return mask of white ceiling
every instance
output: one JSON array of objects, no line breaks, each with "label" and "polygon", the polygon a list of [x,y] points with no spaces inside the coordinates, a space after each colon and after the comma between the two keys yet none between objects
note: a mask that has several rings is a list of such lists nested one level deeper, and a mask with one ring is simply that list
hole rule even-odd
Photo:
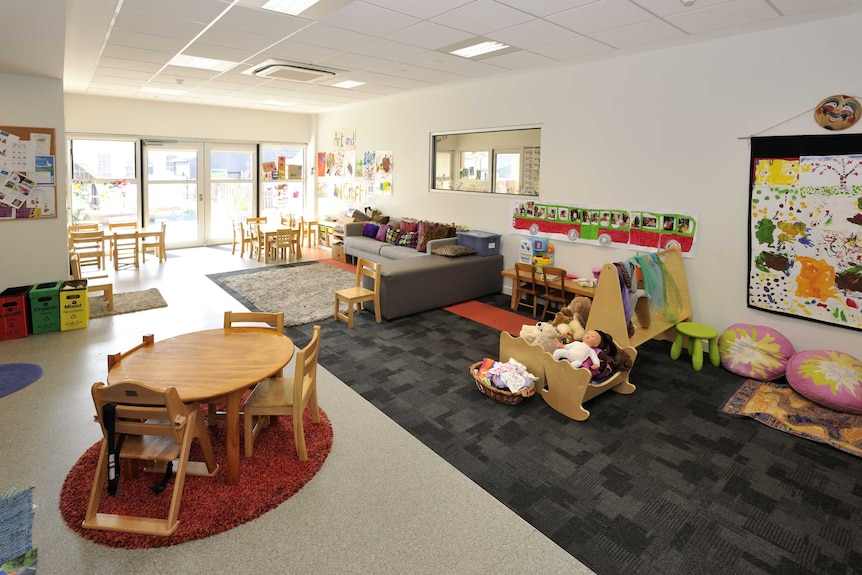
[{"label": "white ceiling", "polygon": [[[314,113],[393,94],[515,71],[598,59],[844,15],[862,10],[862,0],[698,0],[688,8],[678,0],[323,0],[297,18],[260,9],[265,0],[66,0],[66,10],[62,11],[63,0],[21,0],[0,5],[0,20],[6,24],[0,38],[0,72],[63,79],[65,92],[259,109]],[[310,84],[256,77],[242,72],[269,58],[339,70],[337,77]],[[476,61],[454,56],[439,49],[478,36],[511,45],[516,50]],[[236,66],[224,73],[167,65],[177,53],[237,62]],[[358,80],[366,84],[349,90],[330,86],[342,80]],[[181,95],[152,94],[142,91],[144,87],[186,91]],[[51,40],[62,37],[65,30],[65,46]],[[292,103],[286,108],[271,101]]]}]

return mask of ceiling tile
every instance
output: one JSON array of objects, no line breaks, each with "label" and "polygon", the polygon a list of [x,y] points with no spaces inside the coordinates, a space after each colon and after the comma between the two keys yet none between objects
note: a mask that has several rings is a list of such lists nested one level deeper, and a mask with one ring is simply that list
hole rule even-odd
[{"label": "ceiling tile", "polygon": [[425,20],[472,2],[474,0],[435,0],[431,1],[425,0],[365,0],[367,3],[421,19]]},{"label": "ceiling tile", "polygon": [[264,57],[270,57],[287,60],[295,62],[310,63],[314,63],[321,59],[335,55],[339,51],[330,48],[326,48],[319,46],[287,40],[283,40],[268,49],[259,56]]},{"label": "ceiling tile", "polygon": [[783,15],[792,15],[801,14],[833,7],[850,5],[858,2],[858,0],[772,0],[771,4]]},{"label": "ceiling tile", "polygon": [[189,42],[204,29],[205,24],[156,14],[149,11],[132,10],[125,7],[118,14],[114,30],[125,30],[133,32],[150,33],[157,31],[159,36],[180,40],[184,43]]},{"label": "ceiling tile", "polygon": [[142,85],[142,83],[139,79],[131,78],[125,78],[112,75],[104,75],[96,74],[93,78],[94,83],[104,86],[117,86],[138,87]]},{"label": "ceiling tile", "polygon": [[166,77],[172,77],[171,82],[175,78],[181,78],[185,79],[194,78],[204,80],[214,78],[220,75],[220,72],[216,71],[169,65],[162,70],[159,75],[163,80]]},{"label": "ceiling tile", "polygon": [[391,60],[371,57],[353,53],[343,52],[322,60],[321,64],[338,68],[357,70],[377,71],[384,73],[391,70],[396,64]]},{"label": "ceiling tile", "polygon": [[684,37],[687,34],[662,20],[655,19],[623,27],[592,34],[591,38],[610,45],[616,48],[623,49],[652,44]]},{"label": "ceiling tile", "polygon": [[173,56],[173,54],[123,46],[112,45],[110,44],[104,47],[103,56],[112,58],[132,60],[160,64],[166,64]]},{"label": "ceiling tile", "polygon": [[256,54],[257,50],[246,50],[215,45],[204,42],[196,42],[182,52],[186,55],[232,62],[242,62]]},{"label": "ceiling tile", "polygon": [[736,0],[696,0],[694,6],[684,6],[680,0],[629,0],[654,14],[661,17],[688,12],[701,9],[707,7],[732,2]]},{"label": "ceiling tile", "polygon": [[551,58],[562,61],[569,60],[583,56],[589,56],[614,50],[609,46],[586,37],[579,37],[574,39],[552,44],[545,45],[537,47],[531,50],[532,51]]},{"label": "ceiling tile", "polygon": [[169,14],[171,18],[208,24],[222,12],[230,6],[231,2],[223,0],[123,0],[123,12],[127,9],[144,12],[149,12],[155,15]]},{"label": "ceiling tile", "polygon": [[632,24],[652,19],[653,15],[627,0],[598,0],[600,1],[554,15],[554,21],[558,24],[584,35],[589,35],[595,32],[607,30]]},{"label": "ceiling tile", "polygon": [[225,32],[242,32],[280,39],[286,37],[310,24],[308,20],[272,11],[236,5],[226,14],[212,25],[211,30],[218,33]]},{"label": "ceiling tile", "polygon": [[504,70],[488,63],[485,60],[477,61],[449,54],[437,52],[427,54],[403,60],[405,62],[426,68],[432,68],[440,71],[467,77],[474,77],[498,73]]},{"label": "ceiling tile", "polygon": [[736,0],[736,1],[667,17],[666,20],[689,34],[699,34],[741,26],[755,22],[759,22],[779,18],[779,14],[763,0]]},{"label": "ceiling tile", "polygon": [[493,65],[512,70],[529,68],[541,66],[555,62],[553,59],[536,53],[522,50],[483,60],[485,62]]},{"label": "ceiling tile", "polygon": [[386,59],[401,59],[427,52],[424,48],[409,45],[384,39],[379,39],[356,48],[355,52],[359,54]]},{"label": "ceiling tile", "polygon": [[379,37],[383,37],[406,27],[418,23],[419,19],[363,2],[357,1],[322,18],[322,23],[339,28],[368,34]]},{"label": "ceiling tile", "polygon": [[580,6],[595,2],[597,0],[496,0],[498,2],[523,11],[536,16],[543,17]]},{"label": "ceiling tile", "polygon": [[203,34],[200,38],[201,42],[209,44],[242,50],[248,50],[256,52],[260,51],[277,42],[280,39],[248,32],[235,30],[220,30],[210,29]]},{"label": "ceiling tile", "polygon": [[531,20],[532,16],[491,0],[476,0],[476,1],[431,19],[433,22],[478,35],[483,35],[496,30],[510,27]]},{"label": "ceiling tile", "polygon": [[133,70],[107,67],[103,66],[99,66],[96,70],[94,78],[97,77],[109,77],[133,79],[146,82],[154,75],[150,72]]},{"label": "ceiling tile", "polygon": [[514,26],[485,34],[488,38],[512,46],[524,49],[528,49],[537,46],[571,39],[579,35],[568,29],[560,27],[543,20],[536,19]]},{"label": "ceiling tile", "polygon": [[408,27],[389,35],[388,39],[429,49],[435,49],[457,43],[473,37],[473,34],[431,22],[424,21]]},{"label": "ceiling tile", "polygon": [[151,74],[156,72],[161,69],[162,64],[143,61],[109,57],[104,57],[99,60],[99,67],[145,72]]},{"label": "ceiling tile", "polygon": [[[161,86],[169,85],[173,87],[170,89],[188,90],[206,83],[208,79],[187,77],[182,77],[171,75],[159,74],[150,81],[149,85],[159,84]],[[179,83],[176,79],[182,80]]]},{"label": "ceiling tile", "polygon": [[129,31],[114,28],[108,40],[109,45],[119,46],[142,49],[157,52],[170,53],[172,56],[178,52],[185,46],[187,42],[155,35]]},{"label": "ceiling tile", "polygon": [[363,44],[373,41],[376,37],[334,27],[323,24],[316,23],[292,35],[290,40],[324,47],[340,51],[353,49]]}]

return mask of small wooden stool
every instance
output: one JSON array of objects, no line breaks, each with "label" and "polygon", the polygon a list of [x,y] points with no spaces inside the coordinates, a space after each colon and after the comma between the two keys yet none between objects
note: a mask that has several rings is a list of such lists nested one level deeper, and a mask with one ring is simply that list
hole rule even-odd
[{"label": "small wooden stool", "polygon": [[720,364],[720,357],[718,347],[718,332],[713,328],[704,324],[689,322],[676,323],[677,334],[671,348],[670,356],[674,361],[680,357],[683,343],[683,338],[688,336],[688,352],[692,359],[693,368],[697,371],[701,371],[703,364],[703,355],[702,340],[706,339],[709,343],[709,354],[711,363],[718,368]]}]

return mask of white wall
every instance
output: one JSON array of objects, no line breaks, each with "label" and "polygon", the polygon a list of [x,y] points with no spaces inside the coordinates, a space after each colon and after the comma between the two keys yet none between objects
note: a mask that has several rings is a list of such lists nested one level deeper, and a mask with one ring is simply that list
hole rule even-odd
[{"label": "white wall", "polygon": [[0,290],[15,286],[28,285],[50,281],[65,280],[68,276],[68,258],[65,224],[66,203],[65,198],[66,191],[65,178],[66,168],[62,81],[49,79],[0,74],[0,125],[39,128],[54,128],[56,137],[55,177],[57,182],[57,212],[60,217],[31,220],[0,221]]},{"label": "white wall", "polygon": [[309,115],[271,112],[207,106],[193,105],[69,94],[65,98],[66,120],[66,130],[71,133],[113,134],[143,137],[169,137],[229,141],[288,143],[307,143],[312,137],[313,117]]},{"label": "white wall", "polygon": [[[335,129],[356,128],[357,155],[366,150],[393,150],[394,195],[377,198],[377,207],[387,214],[451,221],[476,229],[502,233],[506,266],[514,265],[518,237],[508,235],[511,198],[429,192],[429,132],[535,124],[543,124],[541,201],[568,203],[600,202],[622,207],[639,206],[661,210],[690,209],[699,212],[697,258],[685,260],[696,319],[722,330],[735,321],[771,325],[786,335],[798,349],[828,347],[850,352],[858,351],[859,332],[747,309],[746,303],[749,141],[741,138],[778,126],[761,135],[824,133],[807,112],[831,93],[862,94],[862,78],[824,63],[824,54],[860,54],[856,39],[862,16],[858,15],[570,67],[524,73],[520,76],[485,80],[389,99],[319,116],[317,134],[319,142],[330,142]],[[557,263],[580,275],[587,275],[593,266],[626,258],[634,252],[557,242]]]}]

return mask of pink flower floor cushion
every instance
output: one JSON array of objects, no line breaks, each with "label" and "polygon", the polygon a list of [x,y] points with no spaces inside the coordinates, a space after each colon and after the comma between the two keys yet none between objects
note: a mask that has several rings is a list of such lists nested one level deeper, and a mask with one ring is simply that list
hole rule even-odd
[{"label": "pink flower floor cushion", "polygon": [[855,414],[862,414],[862,361],[842,352],[818,349],[804,351],[794,355],[787,364],[787,380],[791,387],[798,393],[812,401],[837,411]]},{"label": "pink flower floor cushion", "polygon": [[739,323],[729,326],[719,337],[719,352],[722,366],[733,373],[748,378],[764,381],[770,381],[778,378],[785,374],[787,362],[795,352],[793,345],[781,334],[771,327]]}]

